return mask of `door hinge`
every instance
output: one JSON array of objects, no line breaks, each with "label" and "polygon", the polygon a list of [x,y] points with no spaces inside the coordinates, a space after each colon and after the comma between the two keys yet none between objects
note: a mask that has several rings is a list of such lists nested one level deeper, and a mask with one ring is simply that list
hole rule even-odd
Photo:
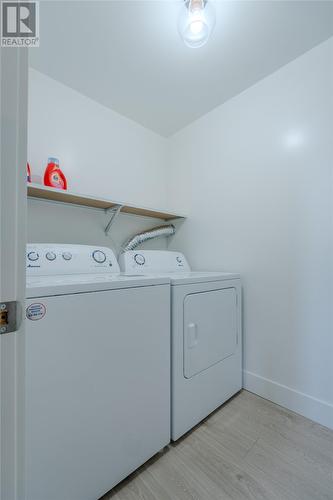
[{"label": "door hinge", "polygon": [[5,334],[17,331],[20,326],[19,303],[16,301],[10,301],[6,302],[0,302],[0,334]]}]

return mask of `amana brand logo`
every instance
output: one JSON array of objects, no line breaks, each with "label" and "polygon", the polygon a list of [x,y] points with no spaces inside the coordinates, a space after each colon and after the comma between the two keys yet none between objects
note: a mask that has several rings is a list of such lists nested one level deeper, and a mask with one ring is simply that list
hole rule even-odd
[{"label": "amana brand logo", "polygon": [[35,1],[1,1],[1,47],[39,47],[39,2]]}]

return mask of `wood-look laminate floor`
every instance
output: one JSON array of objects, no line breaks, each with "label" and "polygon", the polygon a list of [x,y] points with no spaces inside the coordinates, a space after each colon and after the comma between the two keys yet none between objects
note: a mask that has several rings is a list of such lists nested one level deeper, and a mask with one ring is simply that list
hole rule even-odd
[{"label": "wood-look laminate floor", "polygon": [[246,391],[242,391],[179,441],[168,446],[164,452],[156,456],[105,496],[102,500],[324,500],[333,500],[333,431]]}]

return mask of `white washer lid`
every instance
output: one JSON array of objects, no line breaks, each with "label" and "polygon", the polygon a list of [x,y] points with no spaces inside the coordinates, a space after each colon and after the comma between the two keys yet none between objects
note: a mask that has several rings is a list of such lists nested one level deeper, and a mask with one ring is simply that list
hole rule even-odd
[{"label": "white washer lid", "polygon": [[111,274],[107,275],[92,275],[82,274],[80,275],[66,275],[50,276],[28,277],[26,287],[26,297],[30,298],[51,296],[112,290],[139,287],[159,285],[166,284],[170,284],[170,279],[165,276],[128,276]]}]

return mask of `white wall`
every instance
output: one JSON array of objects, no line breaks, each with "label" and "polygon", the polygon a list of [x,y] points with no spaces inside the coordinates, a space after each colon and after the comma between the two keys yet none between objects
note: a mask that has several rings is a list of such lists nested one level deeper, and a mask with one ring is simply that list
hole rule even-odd
[{"label": "white wall", "polygon": [[29,138],[28,157],[34,173],[43,174],[49,156],[57,156],[68,180],[68,190],[149,206],[166,207],[165,170],[165,152],[167,145],[167,140],[138,124],[105,107],[60,83],[30,68],[29,79],[29,119],[28,128]]},{"label": "white wall", "polygon": [[[54,156],[60,158],[60,165],[68,179],[68,190],[156,208],[166,208],[166,172],[165,165],[167,140],[60,83],[30,68],[29,81],[28,157],[32,170],[33,176],[42,176],[49,156]],[[124,239],[142,229],[150,228],[162,221],[122,216],[112,229],[110,239],[104,236],[103,229],[107,222],[107,218],[102,212],[54,206],[40,202],[29,202],[28,219],[28,241],[88,243],[111,245],[118,249]],[[153,248],[157,243],[155,242],[146,245]],[[158,244],[165,246],[165,241],[161,240]]]},{"label": "white wall", "polygon": [[[120,252],[121,246],[129,237],[142,230],[145,230],[164,223],[163,221],[156,219],[123,214],[119,216],[113,225],[108,236],[105,235],[104,229],[107,224],[109,217],[102,211],[78,207],[74,207],[63,205],[54,205],[40,201],[30,200],[28,204],[28,242],[63,243],[89,244],[109,247],[113,249],[116,253]],[[141,248],[152,249],[166,248],[167,242],[166,237],[146,242]]]},{"label": "white wall", "polygon": [[244,291],[245,387],[333,428],[333,297],[332,293],[333,269],[332,219],[333,209],[332,182],[333,78],[332,73],[333,39],[330,39],[192,124],[171,139],[172,146],[170,196],[179,210],[189,210],[190,217],[172,241],[171,248],[183,249],[195,269],[240,271],[244,282]]}]

